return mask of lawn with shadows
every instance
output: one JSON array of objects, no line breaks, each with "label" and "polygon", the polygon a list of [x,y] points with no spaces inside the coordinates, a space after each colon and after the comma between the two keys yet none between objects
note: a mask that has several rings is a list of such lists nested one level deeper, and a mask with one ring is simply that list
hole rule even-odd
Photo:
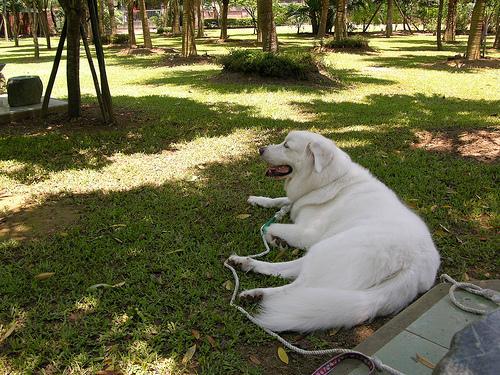
[{"label": "lawn with shadows", "polygon": [[[282,139],[291,129],[308,129],[332,138],[359,163],[368,168],[426,220],[442,256],[442,271],[458,278],[498,278],[498,167],[499,145],[500,77],[495,69],[434,69],[432,65],[465,50],[465,37],[438,53],[432,36],[416,35],[369,39],[375,51],[368,54],[323,53],[321,57],[329,75],[338,85],[322,87],[274,83],[219,80],[222,67],[211,63],[168,66],[162,54],[123,56],[117,48],[105,49],[117,124],[109,127],[100,125],[87,64],[82,58],[83,119],[69,122],[62,116],[51,116],[47,122],[21,122],[0,127],[0,339],[11,330],[10,336],[0,341],[0,373],[19,374],[31,373],[122,374],[306,374],[327,360],[290,354],[290,364],[282,364],[276,354],[277,343],[228,306],[230,291],[225,287],[232,278],[222,264],[231,253],[252,254],[263,249],[257,229],[274,211],[246,206],[248,194],[282,196],[282,184],[266,179],[256,148]],[[7,62],[4,75],[38,74],[47,83],[54,51],[41,50],[42,60],[34,61],[29,40],[22,40],[20,49],[0,41],[0,62]],[[386,320],[380,319],[354,329],[316,333],[306,336],[291,334],[285,336],[306,349],[357,345]],[[215,29],[199,42],[198,53],[218,56],[235,47],[256,48],[251,30],[231,29],[229,44],[217,43]],[[311,36],[280,33],[281,48],[309,50],[315,43]],[[279,285],[278,279],[250,274],[242,276],[242,288]],[[64,60],[53,92],[55,97],[66,97]],[[154,37],[155,46],[180,49],[180,38]],[[277,250],[267,257],[270,261],[292,259],[298,255]],[[182,362],[186,352],[196,344],[196,351],[191,360]],[[46,271],[56,273],[45,280],[36,280],[35,276]],[[93,290],[88,287],[101,283],[119,286]],[[488,159],[480,153],[487,147]],[[434,147],[438,139],[445,146]]]}]

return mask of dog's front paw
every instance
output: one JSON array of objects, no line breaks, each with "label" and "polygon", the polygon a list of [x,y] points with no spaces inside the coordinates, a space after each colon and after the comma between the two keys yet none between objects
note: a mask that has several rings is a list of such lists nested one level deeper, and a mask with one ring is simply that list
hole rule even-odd
[{"label": "dog's front paw", "polygon": [[228,260],[229,264],[230,264],[235,267],[237,267],[246,272],[253,270],[252,259],[248,257],[244,257],[236,255],[231,255]]},{"label": "dog's front paw", "polygon": [[276,247],[283,248],[289,247],[288,243],[283,239],[277,236],[272,233],[272,227],[271,225],[265,235],[266,242],[272,246]]},{"label": "dog's front paw", "polygon": [[261,301],[264,295],[261,289],[251,289],[253,290],[248,290],[244,291],[239,294],[239,298],[244,301],[252,303]]},{"label": "dog's front paw", "polygon": [[253,196],[249,196],[247,200],[247,203],[253,206],[255,206],[259,205],[259,198],[261,197]]}]

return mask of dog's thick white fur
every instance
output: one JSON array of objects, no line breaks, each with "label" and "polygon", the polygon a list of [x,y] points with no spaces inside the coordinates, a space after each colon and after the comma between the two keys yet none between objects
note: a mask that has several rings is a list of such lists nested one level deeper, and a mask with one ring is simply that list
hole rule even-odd
[{"label": "dog's thick white fur", "polygon": [[259,318],[266,328],[276,331],[308,331],[333,327],[350,327],[378,316],[398,312],[413,300],[417,295],[429,289],[434,283],[440,260],[428,229],[422,220],[399,200],[395,193],[355,162],[333,142],[320,135],[302,131],[292,131],[282,143],[261,149],[262,158],[272,166],[290,166],[291,170],[278,169],[280,176],[285,178],[286,198],[249,197],[248,203],[265,207],[278,207],[293,203],[290,215],[293,224],[271,224],[265,237],[270,244],[284,241],[292,247],[307,249],[306,256],[289,262],[270,263],[234,255],[229,260],[246,271],[295,279],[292,283],[281,287],[253,289],[241,292],[240,297],[262,299]]}]

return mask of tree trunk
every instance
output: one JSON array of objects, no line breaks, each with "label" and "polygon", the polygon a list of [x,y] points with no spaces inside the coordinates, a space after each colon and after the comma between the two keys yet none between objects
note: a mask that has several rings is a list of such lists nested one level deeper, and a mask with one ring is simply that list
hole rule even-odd
[{"label": "tree trunk", "polygon": [[183,7],[182,32],[182,53],[183,57],[197,56],[195,41],[195,31],[194,8],[194,0],[184,0]]},{"label": "tree trunk", "polygon": [[133,8],[134,4],[133,0],[129,0],[127,4],[127,22],[128,28],[129,42],[129,46],[130,48],[134,48],[136,46],[136,42],[134,24],[134,19]]},{"label": "tree trunk", "polygon": [[476,2],[473,9],[469,34],[466,53],[466,60],[475,60],[480,59],[481,45],[482,31],[482,27],[484,15],[485,7],[485,0],[476,0]]},{"label": "tree trunk", "polygon": [[104,0],[97,0],[98,4],[98,19],[100,32],[101,36],[107,35],[107,34],[104,22]]},{"label": "tree trunk", "polygon": [[437,46],[437,50],[440,51],[443,49],[442,46],[441,32],[442,24],[443,8],[444,4],[444,0],[439,0],[438,9],[437,25],[436,34]]},{"label": "tree trunk", "polygon": [[315,11],[310,10],[309,15],[309,17],[311,21],[312,30],[313,34],[318,34],[319,28],[317,17]]},{"label": "tree trunk", "polygon": [[2,16],[3,20],[4,32],[4,37],[6,42],[10,41],[9,40],[8,28],[7,23],[8,23],[7,10],[6,0],[3,0],[3,11]]},{"label": "tree trunk", "polygon": [[346,26],[345,21],[346,15],[345,17],[346,9],[346,0],[338,0],[337,3],[336,13],[335,18],[335,27],[334,32],[335,40],[338,41],[345,39],[347,29]]},{"label": "tree trunk", "polygon": [[328,16],[329,4],[329,0],[321,0],[321,9],[320,22],[318,31],[317,36],[319,38],[324,38],[326,34]]},{"label": "tree trunk", "polygon": [[393,26],[393,0],[387,0],[387,12],[386,25],[386,29],[385,36],[388,38],[392,36]]},{"label": "tree trunk", "polygon": [[458,0],[449,0],[448,3],[448,11],[446,23],[446,27],[444,35],[444,41],[447,42],[451,42],[455,41],[456,30],[457,8],[457,4]]},{"label": "tree trunk", "polygon": [[19,13],[15,10],[14,9],[13,15],[14,17],[13,34],[15,45],[15,47],[19,47],[19,37],[18,39],[20,24],[19,17]]},{"label": "tree trunk", "polygon": [[40,13],[40,17],[41,23],[46,40],[48,50],[51,50],[51,44],[50,31],[48,19],[47,14],[47,9],[43,9]]},{"label": "tree trunk", "polygon": [[37,10],[33,1],[30,5],[31,7],[31,11],[29,12],[29,16],[31,27],[31,33],[33,38],[34,48],[34,56],[37,60],[40,56],[39,52],[38,33],[38,23],[39,23],[37,11]]},{"label": "tree trunk", "polygon": [[197,37],[199,38],[203,38],[204,36],[204,21],[203,4],[203,0],[198,0],[196,1],[197,19],[198,23],[197,28]]},{"label": "tree trunk", "polygon": [[224,41],[228,39],[227,27],[228,20],[228,16],[229,0],[222,0],[221,24],[221,28],[220,39]]},{"label": "tree trunk", "polygon": [[172,0],[172,34],[175,35],[179,35],[181,32],[179,19],[180,21],[179,4],[179,0]]},{"label": "tree trunk", "polygon": [[276,53],[278,50],[278,43],[277,36],[272,7],[272,0],[257,0],[258,12],[258,21],[262,35],[263,50],[269,52]]},{"label": "tree trunk", "polygon": [[116,35],[117,28],[116,23],[114,8],[114,0],[108,0],[108,5],[107,3],[110,21],[111,34],[112,36]]},{"label": "tree trunk", "polygon": [[497,9],[496,15],[495,34],[495,38],[493,46],[494,49],[500,50],[500,5]]},{"label": "tree trunk", "polygon": [[80,26],[82,9],[80,0],[60,0],[60,3],[64,10],[67,24],[67,66],[66,70],[68,97],[68,114],[70,118],[80,117],[81,113],[81,101],[79,76],[80,44]]},{"label": "tree trunk", "polygon": [[147,17],[146,10],[145,0],[139,0],[139,8],[143,31],[144,45],[145,48],[152,48],[152,43],[149,29],[149,25]]}]

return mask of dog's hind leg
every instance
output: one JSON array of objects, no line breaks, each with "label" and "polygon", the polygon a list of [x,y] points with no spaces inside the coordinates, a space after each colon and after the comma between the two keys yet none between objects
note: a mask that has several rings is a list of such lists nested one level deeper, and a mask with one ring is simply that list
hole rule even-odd
[{"label": "dog's hind leg", "polygon": [[246,272],[251,271],[262,274],[281,277],[287,279],[295,279],[299,275],[303,261],[303,257],[292,261],[275,263],[265,262],[253,259],[249,257],[243,257],[235,255],[232,255],[229,259],[232,264],[236,265],[244,271]]},{"label": "dog's hind leg", "polygon": [[273,198],[258,196],[249,196],[249,197],[247,201],[248,203],[254,206],[260,206],[266,208],[274,208],[272,207],[280,208],[284,206],[288,205],[291,203],[289,199],[287,197]]},{"label": "dog's hind leg", "polygon": [[250,300],[257,301],[270,296],[277,294],[282,293],[297,286],[293,281],[293,283],[278,287],[262,288],[257,288],[243,291],[238,295],[242,299],[246,299]]}]

